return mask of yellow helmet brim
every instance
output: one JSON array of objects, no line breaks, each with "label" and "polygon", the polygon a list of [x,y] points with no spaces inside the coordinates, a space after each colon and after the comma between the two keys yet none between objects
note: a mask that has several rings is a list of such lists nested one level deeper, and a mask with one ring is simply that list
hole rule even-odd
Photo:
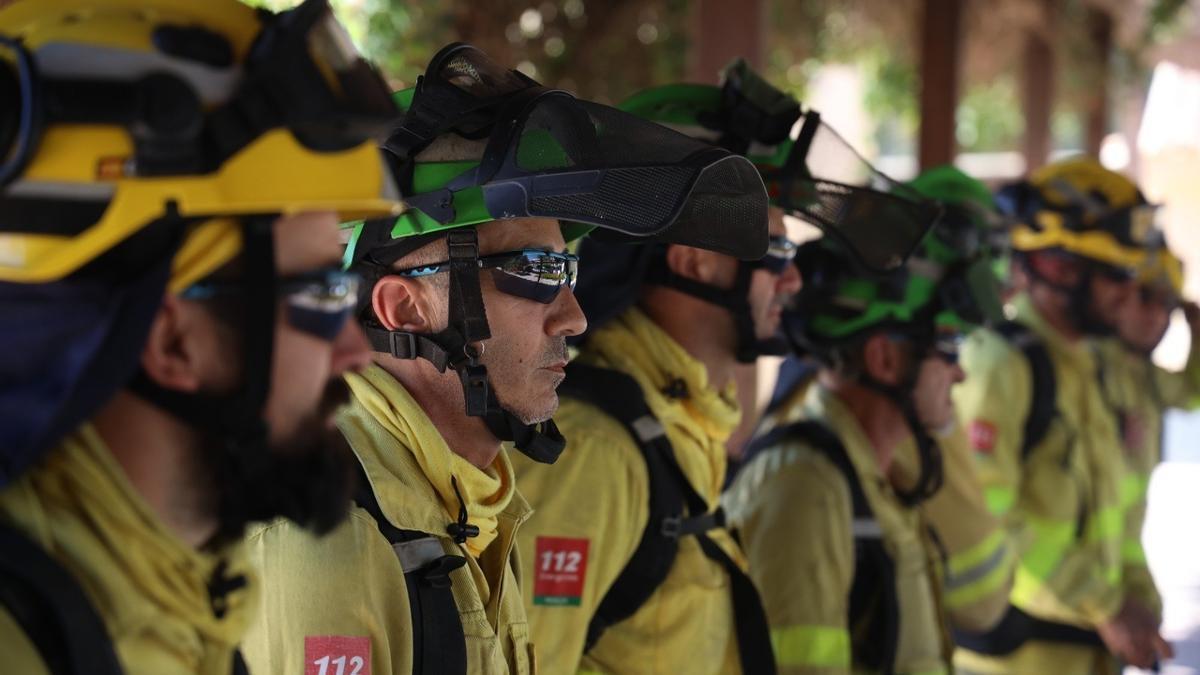
[{"label": "yellow helmet brim", "polygon": [[[70,152],[54,153],[52,144],[70,139],[70,129],[59,129],[57,134],[48,134],[38,158],[15,188],[32,194],[43,190],[61,197],[75,188],[81,193],[96,195],[97,189],[111,192],[111,199],[99,220],[77,234],[0,233],[0,280],[24,283],[42,283],[64,278],[142,228],[174,211],[183,218],[200,219],[334,210],[342,221],[396,215],[403,210],[379,150],[372,141],[342,152],[316,152],[303,147],[288,130],[278,129],[261,136],[211,174],[114,180],[109,187],[89,176],[85,179]],[[92,136],[108,136],[107,142],[122,141],[118,134],[104,134],[100,128]],[[64,175],[81,179],[78,184],[62,180]]]}]

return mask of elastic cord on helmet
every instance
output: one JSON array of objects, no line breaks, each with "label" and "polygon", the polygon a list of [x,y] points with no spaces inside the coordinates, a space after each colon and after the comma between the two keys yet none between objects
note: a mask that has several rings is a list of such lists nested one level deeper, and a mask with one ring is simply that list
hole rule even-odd
[{"label": "elastic cord on helmet", "polygon": [[515,447],[535,461],[550,464],[556,461],[567,443],[552,419],[536,424],[525,424],[502,406],[496,397],[485,367],[480,361],[483,351],[475,346],[491,337],[479,281],[478,240],[475,227],[453,229],[446,232],[450,263],[449,320],[447,328],[437,334],[425,335],[402,331],[390,331],[375,323],[369,323],[363,328],[373,349],[400,359],[426,359],[442,372],[449,368],[458,374],[463,389],[467,415],[481,418],[497,440],[514,442]]}]

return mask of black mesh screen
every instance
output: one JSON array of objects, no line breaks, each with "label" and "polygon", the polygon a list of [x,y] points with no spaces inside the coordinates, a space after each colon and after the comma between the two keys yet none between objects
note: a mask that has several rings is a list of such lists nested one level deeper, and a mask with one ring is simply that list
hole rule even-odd
[{"label": "black mesh screen", "polygon": [[[697,171],[684,167],[648,167],[644,168],[616,169],[605,172],[597,188],[591,192],[560,196],[533,197],[530,201],[529,214],[560,217],[567,213],[571,219],[582,219],[599,224],[606,223],[617,229],[637,232],[652,231],[661,227],[661,223],[668,222],[677,209],[686,188]],[[648,200],[629,198],[648,188],[661,198]]]},{"label": "black mesh screen", "polygon": [[[553,95],[542,99],[524,121],[514,154],[517,170],[544,175],[558,173],[579,175],[577,188],[557,181],[538,180],[529,199],[529,214],[586,221],[634,235],[659,234],[663,240],[716,250],[746,259],[758,259],[766,250],[767,204],[760,176],[748,160],[613,108]],[[599,170],[598,184],[586,185],[586,170]]]},{"label": "black mesh screen", "polygon": [[[476,172],[467,177],[474,185],[455,184],[447,188],[453,192],[480,185],[488,214],[495,218],[540,216],[595,225],[627,235],[698,246],[747,259],[760,259],[767,249],[767,197],[760,176],[748,160],[620,110],[577,99],[563,92],[544,89],[519,74],[500,68],[477,49],[461,46],[446,47],[431,65],[428,77],[452,87],[425,87],[418,93],[429,100],[425,126],[437,131],[439,105],[458,111],[459,118],[476,117],[489,120],[487,127],[477,124],[470,128],[490,137]],[[437,194],[439,205],[447,195]]]},{"label": "black mesh screen", "polygon": [[781,203],[792,214],[813,223],[845,244],[867,268],[877,271],[885,271],[900,266],[939,217],[940,209],[936,204],[921,197],[912,189],[887,177],[860,156],[834,131],[822,123],[814,135],[805,160],[806,175],[794,178],[787,195],[781,196]]}]

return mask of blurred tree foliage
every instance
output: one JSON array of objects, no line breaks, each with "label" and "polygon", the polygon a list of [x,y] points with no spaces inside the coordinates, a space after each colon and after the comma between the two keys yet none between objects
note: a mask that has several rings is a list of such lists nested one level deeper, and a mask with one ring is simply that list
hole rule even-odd
[{"label": "blurred tree foliage", "polygon": [[[512,64],[541,81],[604,102],[618,101],[641,88],[684,79],[689,45],[689,0],[334,0],[330,1],[362,51],[378,63],[395,88],[411,86],[436,50],[451,41],[466,41],[481,47],[501,64]],[[874,121],[876,147],[886,153],[911,153],[918,123],[918,65],[920,0],[767,0],[765,76],[803,101],[810,81],[824,63],[857,65],[865,80],[863,107]],[[1017,148],[1023,129],[1016,64],[1020,63],[1023,35],[1048,25],[1042,0],[964,0],[964,65],[955,134],[963,151],[994,151]],[[1058,44],[1059,90],[1053,125],[1056,146],[1078,146],[1082,136],[1080,117],[1095,89],[1101,59],[1088,35],[1086,11],[1093,0],[1058,0],[1054,37]],[[1127,77],[1146,77],[1137,55],[1174,34],[1188,0],[1150,0],[1140,44],[1121,47],[1116,58],[1117,71]],[[248,3],[278,9],[296,4],[297,0],[244,0]]]},{"label": "blurred tree foliage", "polygon": [[[636,91],[651,85],[683,79],[687,49],[688,0],[439,0],[331,0],[336,12],[364,53],[377,63],[396,88],[411,86],[437,50],[450,42],[465,41],[480,47],[501,64],[511,64],[549,86],[560,87],[600,101],[617,101]],[[251,3],[278,8],[294,5],[295,0],[246,0]]]}]

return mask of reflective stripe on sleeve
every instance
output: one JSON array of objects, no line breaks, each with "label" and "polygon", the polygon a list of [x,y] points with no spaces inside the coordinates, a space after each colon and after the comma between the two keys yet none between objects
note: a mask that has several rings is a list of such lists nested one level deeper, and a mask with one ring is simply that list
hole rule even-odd
[{"label": "reflective stripe on sleeve", "polygon": [[816,625],[796,625],[787,627],[772,629],[771,640],[778,664],[784,666],[841,667],[849,668],[851,661],[851,649],[849,632],[845,628]]}]

